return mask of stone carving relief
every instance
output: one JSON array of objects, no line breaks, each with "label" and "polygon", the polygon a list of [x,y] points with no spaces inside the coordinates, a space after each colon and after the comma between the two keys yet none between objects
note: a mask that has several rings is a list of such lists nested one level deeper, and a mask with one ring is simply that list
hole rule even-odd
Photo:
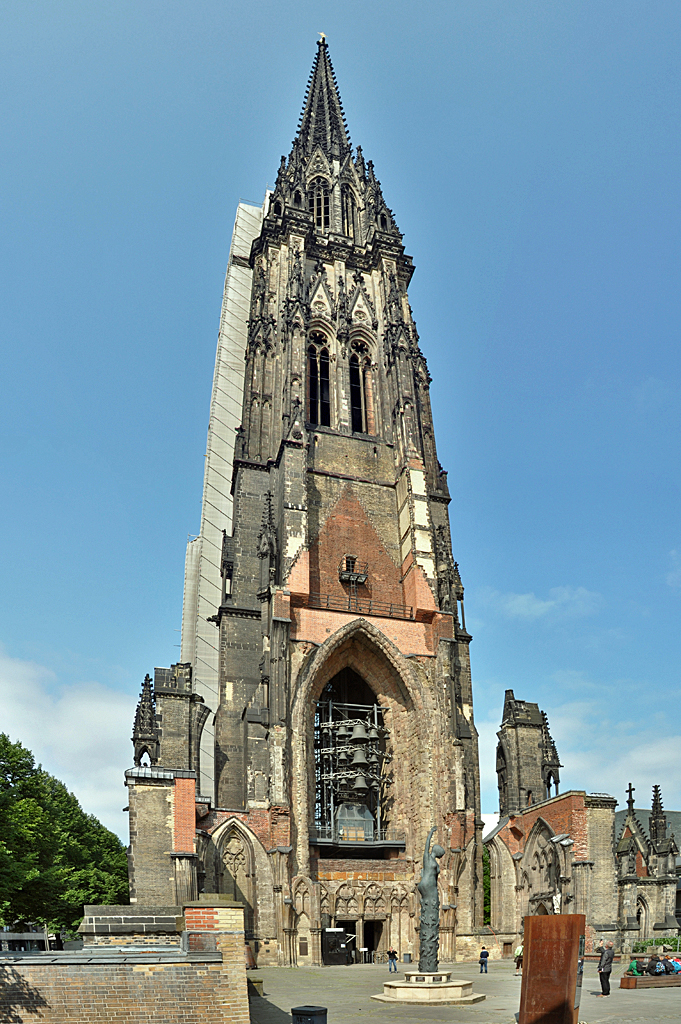
[{"label": "stone carving relief", "polygon": [[356,893],[354,888],[346,883],[339,888],[336,898],[336,919],[342,919],[348,916],[355,916],[359,914],[359,905]]}]

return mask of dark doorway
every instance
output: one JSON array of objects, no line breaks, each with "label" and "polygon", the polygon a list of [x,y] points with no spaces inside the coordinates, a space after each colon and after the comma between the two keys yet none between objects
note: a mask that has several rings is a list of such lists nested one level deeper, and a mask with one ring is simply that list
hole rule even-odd
[{"label": "dark doorway", "polygon": [[364,956],[365,962],[373,962],[372,952],[378,950],[383,928],[383,922],[379,920],[365,920],[363,933],[364,935],[364,946],[367,951]]}]

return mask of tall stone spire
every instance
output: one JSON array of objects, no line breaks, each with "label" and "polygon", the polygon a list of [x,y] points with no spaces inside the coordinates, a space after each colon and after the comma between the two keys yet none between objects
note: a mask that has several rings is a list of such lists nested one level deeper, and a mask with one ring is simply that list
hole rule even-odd
[{"label": "tall stone spire", "polygon": [[[292,152],[281,160],[275,183],[260,212],[241,207],[230,257],[212,403],[201,534],[188,550],[181,664],[156,672],[154,688],[162,748],[159,764],[184,772],[200,768],[202,807],[207,796],[217,814],[205,814],[196,852],[205,890],[243,893],[247,938],[259,942],[261,963],[287,962],[294,949],[303,962],[322,962],[322,923],[330,919],[332,898],[337,918],[353,917],[355,902],[383,917],[392,893],[372,882],[388,855],[407,864],[400,887],[400,940],[412,949],[416,934],[408,903],[428,828],[435,824],[458,859],[442,867],[442,885],[457,890],[456,932],[467,949],[483,923],[481,821],[477,740],[462,587],[451,548],[446,475],[438,463],[427,370],[407,294],[414,267],[370,161],[353,152],[325,39],[319,41]],[[192,696],[203,696],[206,720],[170,718],[171,683],[191,665]],[[361,840],[364,869],[359,876],[352,859],[329,887],[315,879],[319,855],[346,861]],[[380,927],[359,922],[355,944],[372,949],[379,940]],[[311,930],[298,937],[300,915],[289,916],[289,892],[293,909],[304,898]],[[453,957],[456,938],[452,916],[443,955]],[[539,801],[543,792],[542,766],[531,795]],[[221,828],[223,807],[233,819]],[[379,767],[391,761],[389,780]],[[238,227],[248,215],[249,234]]]},{"label": "tall stone spire", "polygon": [[351,146],[337,84],[325,37],[317,43],[318,48],[309,80],[297,134],[297,140],[306,156],[310,156],[318,144],[327,157],[342,159],[350,152]]},{"label": "tall stone spire", "polygon": [[651,840],[655,843],[663,841],[667,838],[667,821],[662,802],[660,787],[659,785],[654,785],[651,813],[649,820],[649,832]]},{"label": "tall stone spire", "polygon": [[134,762],[136,766],[140,766],[143,755],[148,754],[152,766],[157,763],[159,750],[159,737],[156,722],[156,712],[155,701],[150,676],[146,674],[137,708],[133,726]]}]

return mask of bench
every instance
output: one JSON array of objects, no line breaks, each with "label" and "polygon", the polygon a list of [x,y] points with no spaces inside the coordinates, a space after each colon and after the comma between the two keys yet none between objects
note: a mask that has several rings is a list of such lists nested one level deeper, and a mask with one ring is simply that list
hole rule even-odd
[{"label": "bench", "polygon": [[647,975],[641,976],[630,975],[624,974],[620,980],[620,989],[627,989],[659,988],[674,987],[681,987],[681,974],[652,976]]}]

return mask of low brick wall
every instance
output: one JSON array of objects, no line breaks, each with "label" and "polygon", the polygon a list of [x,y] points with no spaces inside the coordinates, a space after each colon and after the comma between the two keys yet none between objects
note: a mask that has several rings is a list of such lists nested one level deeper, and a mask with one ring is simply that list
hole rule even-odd
[{"label": "low brick wall", "polygon": [[20,1024],[39,1021],[49,1024],[137,1024],[151,1020],[156,1024],[203,1024],[207,1020],[236,1024],[249,1024],[247,985],[243,959],[243,940],[235,937],[233,953],[238,959],[233,960],[228,951],[184,954],[180,952],[134,953],[112,951],[0,955],[0,1020]]},{"label": "low brick wall", "polygon": [[165,907],[139,906],[134,904],[105,906],[95,905],[85,905],[83,920],[78,930],[83,937],[85,947],[100,946],[118,946],[128,944],[139,945],[144,944],[156,946],[163,945],[180,947],[181,920],[182,908],[178,906]]}]

